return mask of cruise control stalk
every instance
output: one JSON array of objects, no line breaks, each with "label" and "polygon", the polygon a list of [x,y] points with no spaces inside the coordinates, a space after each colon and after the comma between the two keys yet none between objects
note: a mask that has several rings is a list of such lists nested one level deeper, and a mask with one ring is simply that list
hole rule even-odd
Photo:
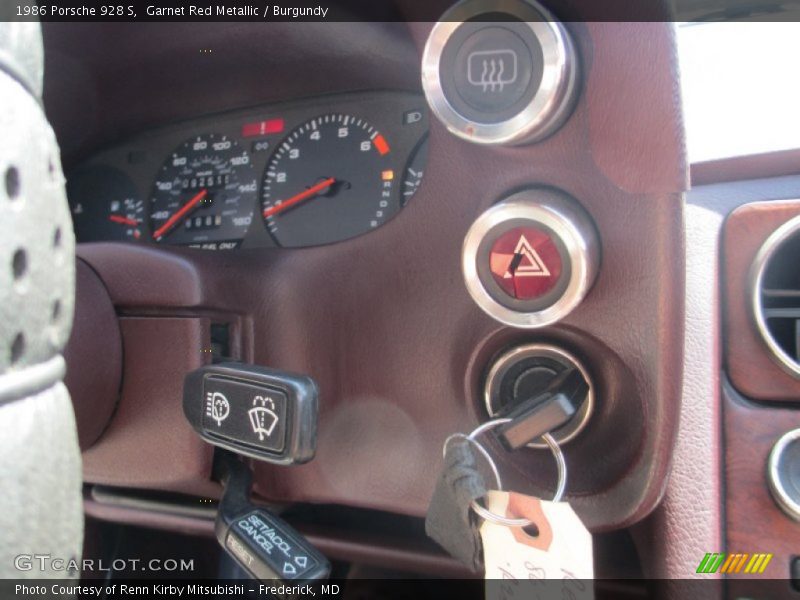
[{"label": "cruise control stalk", "polygon": [[222,547],[253,577],[260,580],[315,581],[327,578],[330,572],[330,562],[298,532],[287,523],[267,510],[255,506],[249,501],[252,478],[250,468],[231,452],[218,451],[219,475],[225,489],[219,505],[215,526],[215,534]]},{"label": "cruise control stalk", "polygon": [[311,460],[315,454],[318,402],[317,385],[308,377],[241,363],[227,362],[202,367],[188,374],[184,383],[183,409],[187,419],[205,441],[221,448],[217,451],[216,474],[224,487],[215,524],[215,531],[218,541],[237,563],[256,579],[309,582],[326,578],[330,571],[330,562],[289,524],[267,510],[255,506],[250,500],[252,473],[249,466],[242,462],[241,455],[278,465],[300,464]]}]

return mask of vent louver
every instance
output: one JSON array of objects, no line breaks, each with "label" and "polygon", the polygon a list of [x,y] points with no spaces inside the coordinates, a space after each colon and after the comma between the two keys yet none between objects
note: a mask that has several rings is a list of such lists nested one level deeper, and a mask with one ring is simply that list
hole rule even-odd
[{"label": "vent louver", "polygon": [[794,376],[800,378],[800,215],[778,228],[763,244],[754,260],[751,277],[752,303],[754,321],[773,356],[784,369]]}]

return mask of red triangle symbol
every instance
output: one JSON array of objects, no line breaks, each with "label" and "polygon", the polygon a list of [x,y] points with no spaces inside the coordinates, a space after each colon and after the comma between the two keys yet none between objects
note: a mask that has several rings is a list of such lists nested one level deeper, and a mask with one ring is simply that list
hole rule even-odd
[{"label": "red triangle symbol", "polygon": [[524,235],[521,235],[514,251],[514,255],[521,255],[522,257],[513,273],[506,271],[503,278],[520,277],[549,277],[551,274],[544,262],[536,251],[531,245]]}]

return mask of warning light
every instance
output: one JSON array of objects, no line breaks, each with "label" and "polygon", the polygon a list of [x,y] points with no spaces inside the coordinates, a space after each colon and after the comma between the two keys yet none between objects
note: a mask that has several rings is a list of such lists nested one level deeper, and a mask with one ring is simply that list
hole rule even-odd
[{"label": "warning light", "polygon": [[386,170],[382,171],[381,175],[381,179],[384,181],[389,181],[393,180],[394,176],[394,174],[393,170],[389,169],[390,170]]},{"label": "warning light", "polygon": [[375,147],[381,155],[387,154],[390,150],[389,144],[386,140],[382,135],[383,134],[378,134],[373,141]]},{"label": "warning light", "polygon": [[261,136],[280,133],[284,131],[285,125],[284,119],[280,118],[273,119],[265,120],[244,124],[242,127],[242,137],[248,137]]},{"label": "warning light", "polygon": [[542,297],[554,288],[560,279],[563,271],[562,258],[554,241],[549,233],[536,227],[518,227],[502,234],[495,241],[490,249],[489,264],[490,270],[495,281],[508,295],[519,300],[533,300]]}]

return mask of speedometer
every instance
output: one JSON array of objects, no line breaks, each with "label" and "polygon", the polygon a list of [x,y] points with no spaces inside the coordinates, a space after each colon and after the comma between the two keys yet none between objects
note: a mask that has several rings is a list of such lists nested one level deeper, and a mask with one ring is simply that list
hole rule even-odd
[{"label": "speedometer", "polygon": [[194,245],[210,248],[234,248],[238,246],[250,226],[256,201],[257,185],[255,170],[247,153],[234,141],[225,136],[207,134],[188,140],[178,147],[163,165],[154,186],[151,199],[151,232],[154,240],[174,244]]},{"label": "speedometer", "polygon": [[287,135],[267,164],[262,183],[262,214],[268,229],[279,245],[286,247],[312,246],[348,239],[380,226],[400,209],[400,202],[393,190],[394,177],[388,140],[368,122],[353,116],[340,114],[327,114],[303,123]]}]

